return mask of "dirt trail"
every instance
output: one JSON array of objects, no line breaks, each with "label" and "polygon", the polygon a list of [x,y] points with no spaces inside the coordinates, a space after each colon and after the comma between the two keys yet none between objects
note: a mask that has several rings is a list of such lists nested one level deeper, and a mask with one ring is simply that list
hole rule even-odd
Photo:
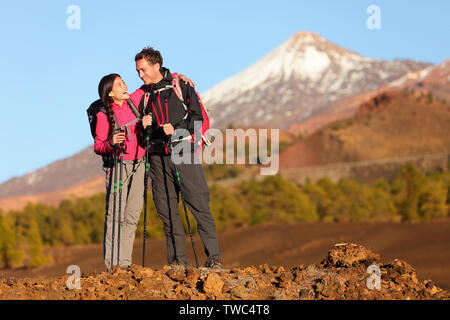
[{"label": "dirt trail", "polygon": [[[275,224],[242,228],[230,231],[219,233],[219,238],[224,265],[227,269],[244,268],[250,266],[271,265],[282,266],[286,269],[319,262],[334,244],[344,242],[356,243],[380,254],[385,260],[390,261],[396,258],[407,262],[414,267],[419,279],[432,279],[436,285],[446,290],[450,290],[450,221],[435,222],[415,224],[369,223],[321,223]],[[78,265],[83,273],[99,273],[105,271],[102,259],[102,245],[90,245],[54,249],[55,260],[53,264],[32,270],[0,270],[0,278],[14,277],[20,279],[25,277],[38,281],[59,277],[67,278],[66,269],[69,265]],[[146,265],[153,270],[163,269],[165,262],[165,239],[150,239],[147,245]],[[142,257],[142,243],[137,239],[134,250],[133,262],[140,265]],[[197,251],[201,263],[205,260],[200,239],[195,237]],[[188,253],[192,261],[192,251],[188,238],[186,242]]]},{"label": "dirt trail", "polygon": [[[0,278],[0,299],[69,299],[82,300],[111,299],[130,300],[134,299],[201,300],[294,300],[339,299],[351,300],[370,299],[433,300],[450,299],[450,293],[438,287],[430,280],[420,281],[413,267],[403,261],[396,259],[387,263],[382,262],[379,255],[359,245],[347,243],[334,244],[320,264],[301,265],[287,269],[281,266],[265,265],[226,269],[190,268],[186,270],[175,270],[166,266],[161,269],[144,268],[133,264],[129,270],[114,269],[108,272],[86,274],[81,277],[79,288],[73,289],[74,282],[68,282],[68,276],[42,280],[28,279]],[[372,272],[367,271],[374,267]]]}]

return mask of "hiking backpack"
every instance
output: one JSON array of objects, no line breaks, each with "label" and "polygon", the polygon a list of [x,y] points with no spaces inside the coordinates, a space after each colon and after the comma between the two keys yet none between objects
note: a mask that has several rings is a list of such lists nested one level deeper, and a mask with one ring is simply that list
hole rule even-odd
[{"label": "hiking backpack", "polygon": [[[201,138],[198,143],[200,147],[199,151],[203,145],[207,146],[211,145],[211,141],[207,137],[207,132],[210,128],[210,124],[207,110],[204,106],[202,102],[199,94],[194,90],[199,101],[201,108],[202,116],[203,118],[202,127],[200,130]],[[179,78],[172,79],[172,84],[159,89],[153,91],[156,93],[167,90],[173,89],[173,91],[181,102],[186,112],[186,116],[182,119],[185,120],[190,112],[187,106],[183,96]],[[144,108],[148,107],[147,106],[149,97],[149,93],[144,94]],[[191,137],[190,141],[193,143],[195,142],[194,138],[195,132]]]},{"label": "hiking backpack", "polygon": [[[86,111],[88,116],[89,123],[92,136],[95,140],[96,132],[97,120],[97,116],[98,112],[101,112],[108,116],[107,111],[100,98],[92,103]],[[120,131],[118,130],[124,129],[128,130],[128,126],[136,122],[141,120],[141,116],[138,110],[134,104],[131,99],[127,99],[127,102],[133,112],[136,116],[136,119],[120,127],[118,126],[118,122],[115,114],[114,113],[115,123],[115,127],[113,131],[114,133]],[[103,165],[104,168],[112,168],[114,160],[112,155],[102,155]]]}]

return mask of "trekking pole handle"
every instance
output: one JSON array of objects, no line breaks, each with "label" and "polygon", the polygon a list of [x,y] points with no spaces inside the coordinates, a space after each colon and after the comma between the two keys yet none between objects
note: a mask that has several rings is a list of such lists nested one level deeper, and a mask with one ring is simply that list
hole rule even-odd
[{"label": "trekking pole handle", "polygon": [[151,126],[147,126],[146,129],[146,133],[148,138],[151,134],[152,130]]},{"label": "trekking pole handle", "polygon": [[[148,138],[151,134],[152,130],[152,125],[150,124],[151,125],[146,125],[148,126],[144,129],[146,133],[146,134]],[[152,113],[150,112],[146,115],[144,116],[148,116],[152,117]]]},{"label": "trekking pole handle", "polygon": [[[123,140],[119,145],[119,151],[125,153],[126,153],[126,150],[125,143]],[[119,133],[125,133],[125,129],[124,127],[120,127],[119,129]]]}]

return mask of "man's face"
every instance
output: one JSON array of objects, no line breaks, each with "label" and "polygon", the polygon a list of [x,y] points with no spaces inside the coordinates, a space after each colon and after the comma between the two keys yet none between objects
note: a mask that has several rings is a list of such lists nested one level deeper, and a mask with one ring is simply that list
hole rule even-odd
[{"label": "man's face", "polygon": [[146,59],[141,59],[136,61],[136,72],[137,70],[139,76],[146,86],[147,85],[157,82],[156,81],[160,76],[160,66],[157,62],[157,64],[153,64],[149,63]]}]

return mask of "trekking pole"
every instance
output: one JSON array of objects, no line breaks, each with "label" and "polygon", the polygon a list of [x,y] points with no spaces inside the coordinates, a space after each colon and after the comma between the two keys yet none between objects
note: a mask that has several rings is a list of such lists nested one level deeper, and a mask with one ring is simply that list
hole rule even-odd
[{"label": "trekking pole", "polygon": [[114,203],[113,204],[113,211],[112,236],[111,234],[112,239],[111,252],[111,256],[110,269],[112,269],[114,258],[114,252],[115,232],[115,223],[116,213],[117,193],[117,164],[118,160],[117,157],[116,148],[114,148],[114,157],[113,178],[114,195],[113,196]]},{"label": "trekking pole", "polygon": [[120,257],[120,250],[121,230],[121,214],[122,202],[123,176],[123,159],[124,149],[124,145],[123,141],[120,145],[120,154],[119,163],[120,167],[119,180],[119,199],[118,220],[118,250],[117,265],[119,265]]},{"label": "trekking pole", "polygon": [[143,243],[143,250],[142,265],[144,268],[145,264],[145,257],[146,235],[147,213],[147,198],[148,184],[149,162],[149,157],[148,153],[149,149],[150,133],[150,127],[147,127],[146,145],[145,154],[146,161],[145,165],[144,186],[144,219],[143,226],[144,224]]},{"label": "trekking pole", "polygon": [[[183,192],[182,190],[180,176],[179,172],[175,163],[172,161],[174,165],[176,173],[176,179],[177,183],[180,193],[183,205],[187,223],[190,237],[194,255],[196,263],[196,267],[199,268],[199,265],[195,248],[192,232],[190,223],[187,210]],[[170,142],[170,145],[171,153],[173,149],[172,142]]]}]

